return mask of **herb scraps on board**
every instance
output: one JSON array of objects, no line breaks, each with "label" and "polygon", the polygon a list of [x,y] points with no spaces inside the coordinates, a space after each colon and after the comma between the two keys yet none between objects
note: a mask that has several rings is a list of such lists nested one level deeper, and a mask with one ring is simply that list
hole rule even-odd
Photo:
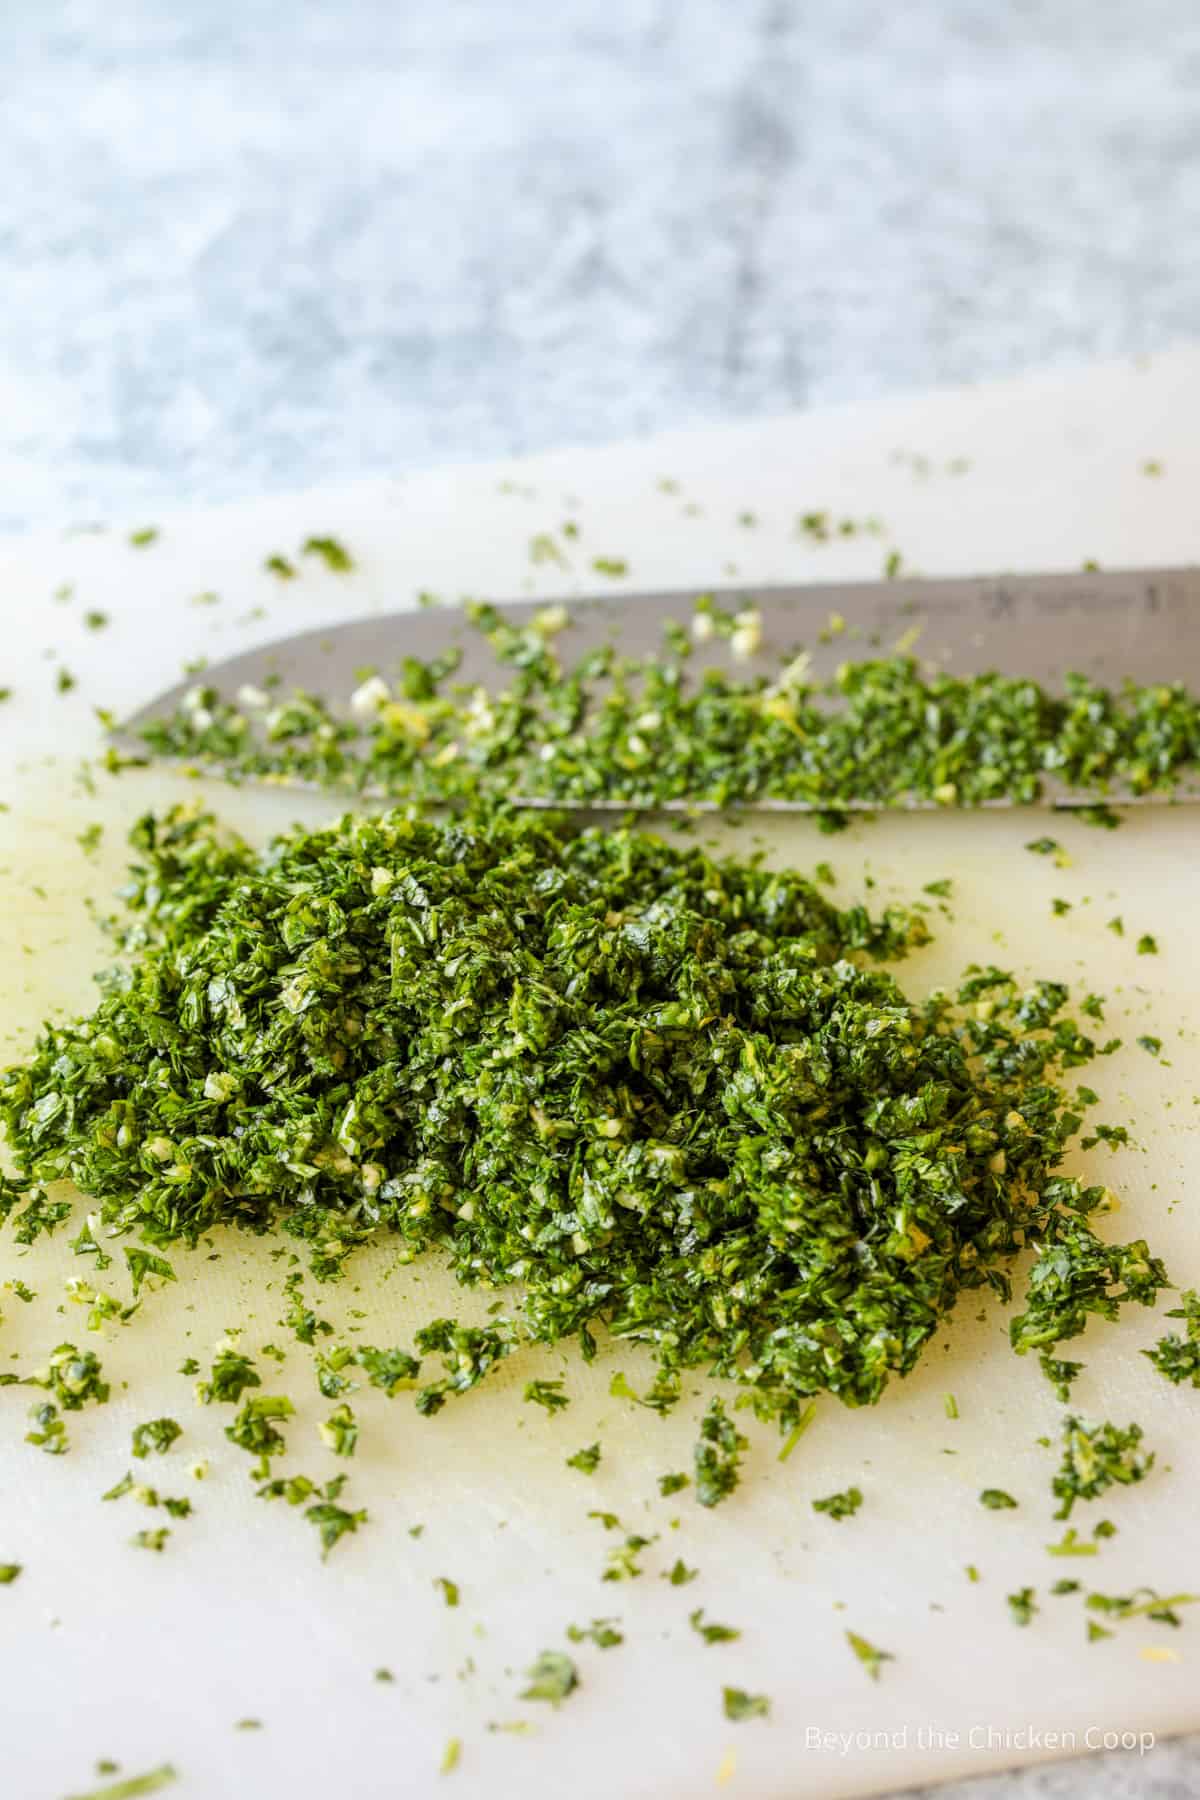
[{"label": "herb scraps on board", "polygon": [[[912,1367],[962,1290],[1008,1289],[1008,1266],[1030,1242],[1037,1246],[1025,1311],[1012,1322],[1014,1348],[1044,1351],[1130,1301],[1151,1304],[1167,1275],[1142,1242],[1111,1245],[1089,1223],[1112,1196],[1058,1170],[1082,1119],[1060,1078],[1095,1055],[1061,984],[973,966],[956,989],[913,1000],[882,965],[927,941],[920,912],[837,907],[800,875],[678,848],[629,828],[605,832],[549,815],[482,815],[439,822],[401,811],[291,831],[258,852],[191,809],[141,819],[117,947],[126,960],[86,1019],[46,1026],[30,1060],[0,1074],[0,1112],[16,1167],[0,1195],[21,1243],[61,1223],[44,1185],[68,1177],[90,1200],[99,1227],[139,1233],[159,1251],[222,1225],[280,1229],[308,1247],[316,1275],[336,1276],[357,1243],[388,1233],[406,1262],[437,1250],[464,1284],[511,1291],[513,1303],[484,1328],[440,1320],[418,1332],[401,1374],[428,1415],[526,1344],[574,1342],[592,1358],[598,1330],[648,1346],[659,1370],[644,1404],[670,1408],[689,1368],[736,1382],[755,1412],[790,1433],[815,1393],[867,1404]],[[734,1488],[746,1442],[715,1397],[696,1448],[697,1499],[713,1506]],[[279,1402],[253,1396],[231,1437],[270,1455]],[[243,1383],[240,1356],[227,1350],[212,1379]],[[537,1397],[557,1406],[558,1387],[535,1384]],[[430,1354],[449,1374],[429,1379]]]},{"label": "herb scraps on board", "polygon": [[[563,604],[545,605],[527,622],[514,622],[491,604],[469,604],[462,621],[485,641],[498,673],[493,688],[457,679],[462,656],[456,646],[426,661],[408,656],[396,681],[370,673],[351,694],[334,697],[247,687],[231,700],[203,681],[190,689],[173,715],[140,728],[152,752],[219,767],[231,780],[274,776],[441,803],[521,799],[583,806],[600,801],[647,809],[668,802],[726,805],[781,799],[810,805],[836,824],[840,809],[915,800],[944,808],[1039,800],[1049,779],[1082,796],[1171,793],[1200,760],[1200,700],[1178,682],[1110,689],[1075,673],[1053,694],[1028,677],[985,673],[968,677],[933,670],[905,650],[844,662],[828,678],[817,678],[802,648],[762,670],[745,666],[763,651],[761,613],[752,603],[733,611],[702,595],[689,624],[668,623],[661,647],[637,659],[608,644],[568,657],[570,614]],[[724,645],[730,659],[692,675],[688,664],[699,645]],[[1110,807],[1083,812],[1098,825],[1119,822]],[[1054,855],[1059,847],[1046,837],[1030,846]]]},{"label": "herb scraps on board", "polygon": [[[189,806],[143,817],[98,1005],[82,1020],[46,1024],[29,1060],[0,1073],[0,1116],[13,1160],[0,1200],[20,1245],[57,1230],[72,1209],[46,1190],[69,1179],[93,1208],[76,1249],[97,1251],[96,1231],[141,1236],[127,1256],[136,1288],[176,1279],[163,1252],[223,1227],[280,1231],[305,1250],[317,1279],[337,1280],[360,1244],[386,1237],[404,1262],[442,1257],[464,1287],[505,1295],[484,1327],[443,1317],[413,1332],[411,1349],[335,1346],[292,1280],[288,1324],[313,1353],[321,1394],[339,1402],[318,1429],[328,1451],[350,1459],[359,1439],[349,1369],[430,1419],[528,1346],[574,1347],[589,1362],[605,1339],[643,1345],[656,1371],[641,1392],[616,1375],[610,1393],[661,1414],[678,1404],[691,1370],[730,1384],[704,1408],[691,1472],[658,1476],[658,1491],[714,1508],[734,1494],[753,1448],[732,1415],[745,1410],[777,1427],[790,1454],[822,1393],[859,1407],[911,1371],[964,1294],[1009,1296],[1017,1258],[1035,1252],[1011,1347],[1031,1350],[1062,1401],[1079,1369],[1051,1351],[1131,1303],[1151,1307],[1169,1279],[1143,1240],[1112,1244],[1094,1229],[1115,1197],[1061,1171],[1095,1095],[1068,1080],[1099,1053],[1063,983],[972,963],[955,986],[914,999],[887,968],[929,941],[925,906],[839,909],[803,875],[502,803],[514,793],[564,803],[797,798],[823,809],[916,796],[946,807],[1038,798],[1044,777],[1145,792],[1170,786],[1200,746],[1200,706],[1177,686],[1107,693],[1074,676],[1058,698],[1008,678],[931,675],[906,654],[846,665],[831,682],[812,683],[800,658],[769,679],[711,670],[688,687],[689,632],[668,636],[666,657],[634,665],[601,651],[566,669],[554,653],[561,608],[522,630],[480,607],[472,620],[515,674],[505,693],[456,692],[453,660],[407,666],[397,687],[365,678],[348,723],[311,696],[244,695],[236,708],[200,686],[170,724],[147,728],[150,746],[242,776],[288,774],[410,797],[411,807],[285,832],[258,851]],[[339,1504],[343,1482],[272,1473],[293,1410],[231,1340],[219,1347],[196,1399],[238,1407],[225,1436],[252,1457],[258,1494],[304,1510],[325,1556],[368,1518]],[[1150,1472],[1140,1431],[1068,1416],[1055,1517]],[[63,1344],[42,1373],[30,1441],[56,1455],[68,1448],[63,1412],[109,1397],[96,1357]],[[1200,1311],[1191,1292],[1173,1315],[1188,1325],[1144,1353],[1170,1381],[1200,1385]],[[543,1651],[519,1697],[559,1705],[580,1683],[571,1657]],[[751,613],[697,612],[742,661],[757,649]],[[600,1579],[635,1580],[654,1537],[622,1531]],[[1143,1603],[1090,1595],[1091,1612],[1166,1620],[1187,1595]],[[183,1428],[164,1417],[134,1427],[132,1456],[167,1453]],[[522,1395],[553,1419],[570,1404],[563,1380],[536,1378]],[[834,1522],[854,1517],[864,1497],[856,1485],[810,1503]],[[727,1719],[766,1718],[769,1698],[725,1687]],[[872,1680],[894,1656],[848,1630],[845,1641]],[[612,1618],[566,1628],[571,1643],[622,1644]],[[693,1608],[687,1622],[706,1647],[742,1635]],[[303,545],[337,573],[353,565],[333,539]],[[1006,1597],[1017,1625],[1038,1614],[1033,1586]],[[591,1477],[603,1459],[598,1441],[561,1459]],[[104,1498],[160,1499],[128,1476]],[[1097,1555],[1071,1528],[1051,1555]],[[128,1541],[161,1553],[172,1534],[160,1526]],[[680,1558],[663,1577],[674,1587],[698,1577]],[[984,1508],[1016,1508],[1005,1489],[986,1488]],[[446,1608],[459,1607],[458,1584],[433,1578]],[[417,808],[448,800],[459,810],[440,819]],[[1027,846],[1063,865],[1054,839]]]}]

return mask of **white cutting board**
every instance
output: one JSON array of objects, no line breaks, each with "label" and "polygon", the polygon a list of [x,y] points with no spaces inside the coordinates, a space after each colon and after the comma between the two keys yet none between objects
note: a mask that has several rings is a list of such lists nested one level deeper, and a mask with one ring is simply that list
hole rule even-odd
[{"label": "white cutting board", "polygon": [[[1179,1633],[1140,1624],[1089,1648],[1077,1600],[1051,1598],[1027,1631],[1009,1623],[1005,1593],[1073,1573],[1107,1590],[1200,1588],[1196,1396],[1170,1390],[1135,1352],[1162,1329],[1146,1314],[1088,1332],[1077,1400],[1089,1413],[1142,1422],[1160,1463],[1147,1483],[1106,1507],[1121,1531],[1092,1564],[1049,1559],[1052,1455],[1034,1444],[1061,1412],[1034,1366],[1009,1355],[1000,1309],[968,1302],[914,1377],[859,1414],[827,1401],[788,1464],[757,1428],[741,1489],[715,1513],[656,1495],[656,1476],[689,1465],[697,1400],[666,1422],[607,1397],[612,1371],[642,1374],[637,1355],[526,1359],[432,1421],[369,1390],[354,1397],[363,1430],[347,1496],[372,1522],[324,1567],[300,1514],[255,1499],[245,1457],[221,1438],[227,1411],[197,1408],[176,1364],[239,1324],[248,1348],[289,1341],[262,1284],[283,1278],[265,1243],[223,1237],[175,1261],[180,1280],[99,1344],[63,1292],[76,1264],[63,1240],[20,1259],[4,1239],[0,1278],[19,1273],[39,1294],[29,1306],[1,1292],[0,1356],[26,1368],[64,1336],[98,1345],[115,1387],[110,1406],[71,1416],[72,1452],[54,1461],[22,1441],[28,1389],[1,1391],[0,1557],[26,1569],[0,1596],[5,1792],[45,1800],[88,1788],[101,1755],[133,1772],[171,1760],[185,1796],[303,1800],[431,1793],[446,1739],[464,1744],[447,1791],[466,1796],[693,1796],[717,1783],[758,1798],[863,1794],[1090,1746],[1105,1728],[1165,1732],[1200,1726],[1198,1617]],[[0,1048],[16,1057],[46,1009],[86,1007],[101,946],[84,901],[105,901],[121,875],[123,830],[142,808],[196,788],[172,775],[99,776],[94,797],[72,782],[78,758],[99,745],[91,706],[129,707],[173,680],[185,655],[219,655],[312,623],[411,604],[416,593],[513,595],[593,586],[591,556],[625,557],[637,587],[872,575],[892,544],[920,572],[1185,562],[1200,557],[1200,353],[1154,362],[433,475],[9,545],[0,552],[0,681],[16,691],[1,713]],[[1143,812],[1114,835],[1028,813],[886,817],[829,841],[805,820],[764,825],[772,855],[801,865],[832,858],[842,899],[912,894],[931,878],[955,877],[954,916],[902,978],[919,990],[978,958],[1108,991],[1110,1024],[1131,1046],[1086,1075],[1104,1095],[1099,1118],[1136,1120],[1138,1148],[1077,1158],[1072,1166],[1119,1189],[1121,1235],[1148,1234],[1182,1285],[1200,1280],[1200,1234],[1188,1210],[1200,1171],[1196,1060],[1200,813]],[[415,1325],[447,1310],[479,1317],[488,1296],[461,1297],[432,1266],[397,1272],[386,1248],[363,1258],[321,1310],[364,1341],[409,1343]],[[126,1469],[131,1424],[161,1414],[177,1414],[187,1435],[146,1477],[196,1503],[161,1557],[128,1547],[131,1532],[162,1517],[98,1498]],[[584,1686],[559,1713],[516,1700],[525,1666],[573,1621],[619,1615],[626,1644],[577,1652]],[[293,1346],[267,1383],[300,1405],[283,1468],[328,1477],[307,1353]],[[315,532],[340,535],[361,565],[351,578],[312,568],[280,585],[260,565]],[[608,1539],[587,1508],[607,1508],[655,1542],[635,1583],[599,1582]],[[204,789],[246,831],[333,811],[319,801]],[[816,508],[884,518],[888,535],[814,547],[793,535],[795,514]],[[578,519],[573,573],[529,562],[530,537]],[[730,1725],[720,1711],[722,1682],[771,1695],[771,1722]],[[532,1373],[563,1373],[574,1404],[553,1420],[520,1400]],[[812,1514],[810,1500],[854,1481],[867,1496],[858,1519],[838,1525]],[[895,1654],[876,1687],[848,1653],[846,1626]],[[705,1648],[685,1619],[693,1606],[744,1631],[740,1643]],[[1066,872],[1021,847],[1048,827],[1076,857]],[[605,1460],[592,1481],[563,1467],[563,1457],[598,1436]],[[1007,1487],[1022,1507],[999,1515],[977,1505],[981,1486]],[[101,854],[88,862],[74,840],[92,819],[106,824]],[[678,1554],[701,1575],[681,1590],[659,1578]],[[461,1606],[448,1610],[432,1583],[443,1574],[461,1585]],[[1164,1066],[1131,1044],[1147,1029],[1164,1039]],[[877,1733],[873,1746],[821,1744],[825,1733]],[[135,551],[124,531],[161,525],[158,543]],[[213,1462],[207,1483],[191,1483],[186,1466],[201,1451]],[[1134,955],[1141,930],[1159,935],[1159,959]],[[54,652],[79,680],[60,697]],[[112,615],[105,631],[83,628],[89,606]],[[1050,916],[1055,893],[1076,902],[1066,919]],[[526,1719],[525,1736],[486,1728]]]}]

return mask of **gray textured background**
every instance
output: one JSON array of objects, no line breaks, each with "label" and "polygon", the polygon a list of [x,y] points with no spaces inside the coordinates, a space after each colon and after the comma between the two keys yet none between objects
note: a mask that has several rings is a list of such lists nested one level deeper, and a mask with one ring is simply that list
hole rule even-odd
[{"label": "gray textured background", "polygon": [[[409,466],[613,437],[1164,345],[1200,327],[1200,8],[1189,0],[543,0],[320,0],[6,0],[0,21],[0,528],[155,509]],[[975,1800],[1178,1799],[1200,1792],[1200,1754],[1182,1745],[938,1791]]]},{"label": "gray textured background", "polygon": [[7,0],[0,15],[0,525],[133,512],[346,476],[781,409],[1164,344],[1195,333],[1198,316],[1200,8],[1187,0],[586,0]]}]

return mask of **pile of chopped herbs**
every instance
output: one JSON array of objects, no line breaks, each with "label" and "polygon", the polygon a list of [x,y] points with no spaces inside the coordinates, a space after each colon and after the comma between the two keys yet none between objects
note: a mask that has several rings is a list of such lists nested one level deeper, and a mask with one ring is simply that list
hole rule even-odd
[{"label": "pile of chopped herbs", "polygon": [[[1106,1245],[1088,1223],[1109,1196],[1058,1171],[1081,1120],[1060,1079],[1096,1053],[1059,984],[972,966],[957,989],[914,1001],[881,966],[927,940],[920,912],[840,910],[800,875],[675,847],[634,830],[597,831],[546,813],[475,813],[441,822],[401,811],[284,833],[261,852],[220,831],[208,816],[180,808],[140,820],[113,968],[90,1017],[46,1026],[29,1061],[0,1074],[0,1113],[16,1169],[0,1188],[21,1242],[55,1227],[71,1209],[44,1186],[68,1178],[92,1201],[95,1227],[135,1234],[155,1252],[223,1225],[282,1230],[305,1242],[318,1275],[335,1276],[355,1244],[388,1232],[406,1260],[439,1251],[465,1286],[510,1289],[510,1309],[481,1329],[442,1319],[416,1333],[416,1352],[380,1352],[380,1384],[416,1385],[422,1358],[438,1359],[416,1402],[431,1414],[525,1342],[572,1340],[591,1358],[598,1330],[648,1346],[659,1367],[647,1404],[669,1407],[688,1367],[736,1380],[757,1412],[794,1432],[806,1397],[827,1389],[851,1405],[876,1401],[890,1376],[907,1373],[963,1289],[1008,1291],[1008,1263],[1029,1244],[1038,1247],[1026,1312],[1013,1323],[1014,1347],[1042,1352],[1130,1299],[1150,1304],[1167,1277],[1144,1243]],[[707,1505],[734,1486],[742,1439],[713,1409],[695,1472]]]},{"label": "pile of chopped herbs", "polygon": [[[467,620],[484,638],[507,683],[492,690],[456,679],[461,655],[454,649],[429,662],[407,657],[395,682],[373,674],[338,705],[310,693],[244,688],[235,702],[208,684],[194,687],[173,717],[142,729],[153,751],[220,767],[234,778],[284,776],[442,803],[501,797],[586,805],[601,801],[645,808],[668,802],[724,804],[772,799],[805,803],[825,813],[910,799],[946,806],[1038,800],[1048,777],[1080,794],[1169,791],[1200,762],[1200,699],[1177,683],[1107,689],[1081,674],[1069,674],[1059,694],[1030,679],[991,672],[965,677],[930,668],[902,652],[846,660],[829,679],[816,678],[804,652],[763,669],[760,616],[753,606],[731,614],[706,597],[698,605],[691,631],[672,623],[659,650],[642,658],[623,657],[609,644],[569,659],[557,647],[569,619],[563,606],[547,607],[523,625],[486,604],[468,608]],[[695,644],[725,640],[733,662],[689,670]]]}]

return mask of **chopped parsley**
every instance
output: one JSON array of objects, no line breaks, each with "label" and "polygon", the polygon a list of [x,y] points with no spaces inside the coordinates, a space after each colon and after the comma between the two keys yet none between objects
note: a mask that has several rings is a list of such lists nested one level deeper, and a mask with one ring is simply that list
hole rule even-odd
[{"label": "chopped parsley", "polygon": [[706,1645],[735,1641],[743,1635],[739,1629],[715,1622],[704,1622],[704,1608],[696,1608],[689,1615],[689,1623],[694,1631],[700,1636]]},{"label": "chopped parsley", "polygon": [[1018,1503],[1007,1491],[996,1488],[985,1488],[979,1495],[980,1504],[993,1510],[1014,1509],[1018,1507]]},{"label": "chopped parsley", "polygon": [[[178,1779],[177,1771],[172,1764],[162,1764],[154,1769],[104,1785],[88,1792],[67,1796],[65,1800],[140,1800],[160,1792]],[[111,1773],[117,1766],[106,1760],[97,1766],[99,1773]]]},{"label": "chopped parsley", "polygon": [[715,1396],[710,1403],[701,1422],[700,1433],[694,1452],[696,1496],[701,1505],[710,1508],[718,1504],[730,1494],[738,1484],[741,1456],[749,1441],[739,1432],[727,1415],[722,1400]]},{"label": "chopped parsley", "polygon": [[619,1646],[624,1640],[623,1633],[616,1628],[616,1621],[610,1618],[600,1618],[592,1620],[589,1626],[569,1625],[566,1629],[567,1638],[573,1643],[590,1642],[601,1649]]},{"label": "chopped parsley", "polygon": [[[761,617],[753,605],[732,613],[710,598],[697,604],[690,634],[678,624],[665,630],[662,650],[627,659],[611,646],[571,658],[558,652],[564,608],[512,619],[493,605],[470,605],[464,623],[483,637],[509,678],[489,691],[456,692],[454,656],[409,664],[398,685],[382,681],[360,717],[308,693],[279,696],[253,730],[249,713],[202,684],[171,719],[144,728],[152,748],[197,762],[214,761],[243,773],[290,772],[356,788],[369,782],[396,797],[453,800],[522,796],[583,805],[597,796],[647,807],[672,798],[741,803],[767,798],[800,800],[822,811],[915,798],[942,806],[974,806],[990,800],[1038,801],[1049,775],[1085,793],[1122,787],[1137,793],[1169,793],[1197,764],[1200,700],[1178,683],[1110,690],[1081,675],[1069,675],[1058,693],[1041,689],[1026,676],[931,674],[912,653],[845,661],[829,679],[816,678],[803,657],[750,670],[737,665],[763,652]],[[690,676],[693,641],[727,643],[732,660]],[[350,561],[335,540],[317,538],[305,547],[340,570]],[[536,561],[566,562],[558,542],[544,533],[530,547]],[[592,569],[615,578],[630,572],[621,559],[598,557]],[[1088,806],[1079,815],[1093,824],[1116,824],[1111,808]],[[892,552],[885,573],[899,572],[899,557]]]},{"label": "chopped parsley", "polygon": [[576,1666],[570,1657],[559,1651],[546,1650],[541,1652],[528,1672],[529,1685],[521,1691],[520,1698],[547,1702],[556,1707],[580,1685]]},{"label": "chopped parsley", "polygon": [[1035,1589],[1028,1585],[1005,1597],[1013,1623],[1022,1627],[1028,1626],[1039,1609],[1035,1598]]},{"label": "chopped parsley", "polygon": [[153,1451],[158,1454],[164,1454],[182,1434],[182,1427],[172,1418],[158,1418],[135,1426],[132,1435],[132,1453],[135,1458],[145,1458]]},{"label": "chopped parsley", "polygon": [[[381,1388],[390,1399],[398,1392],[413,1388],[420,1371],[420,1361],[405,1351],[396,1348],[383,1350],[363,1345],[355,1353],[355,1362],[366,1372],[370,1385]],[[310,1327],[314,1331],[331,1331],[324,1321],[317,1321]],[[315,1340],[310,1336],[300,1340],[311,1343]],[[305,1315],[307,1321],[314,1319],[311,1313]]]},{"label": "chopped parsley", "polygon": [[59,1416],[58,1409],[53,1402],[34,1403],[29,1410],[29,1418],[33,1428],[25,1434],[25,1441],[42,1449],[46,1454],[55,1455],[65,1454],[69,1448],[65,1421]]},{"label": "chopped parsley", "polygon": [[861,1505],[863,1498],[861,1490],[856,1486],[851,1486],[846,1490],[834,1493],[822,1499],[814,1500],[812,1506],[814,1511],[826,1515],[835,1520],[839,1520],[854,1516]]},{"label": "chopped parsley", "polygon": [[196,1396],[204,1404],[218,1402],[236,1404],[247,1389],[261,1387],[261,1379],[251,1359],[229,1346],[220,1348],[214,1361],[209,1379],[196,1384]]},{"label": "chopped parsley", "polygon": [[360,1525],[367,1522],[368,1515],[365,1509],[351,1512],[333,1501],[327,1499],[308,1507],[304,1516],[319,1534],[324,1561],[345,1535],[355,1533]]},{"label": "chopped parsley", "polygon": [[1164,1378],[1176,1385],[1187,1382],[1194,1388],[1200,1388],[1200,1293],[1189,1288],[1180,1294],[1180,1307],[1169,1310],[1166,1317],[1185,1320],[1185,1334],[1182,1338],[1176,1331],[1164,1335],[1152,1349],[1141,1351]]},{"label": "chopped parsley", "polygon": [[332,572],[345,573],[352,571],[355,565],[352,556],[337,539],[331,536],[312,536],[307,539],[302,547],[303,554],[319,557]]},{"label": "chopped parsley", "polygon": [[845,1633],[846,1640],[855,1656],[865,1669],[870,1678],[878,1681],[883,1662],[895,1659],[892,1653],[879,1649],[858,1633],[847,1629]]},{"label": "chopped parsley", "polygon": [[[266,851],[251,850],[190,808],[139,820],[117,944],[129,967],[84,1022],[48,1024],[29,1059],[0,1074],[0,1111],[16,1170],[0,1197],[24,1242],[61,1221],[39,1185],[69,1173],[93,1205],[94,1229],[141,1230],[154,1247],[127,1250],[133,1285],[173,1278],[162,1250],[227,1224],[286,1227],[322,1279],[338,1275],[357,1244],[388,1233],[407,1262],[443,1249],[465,1284],[519,1288],[514,1312],[480,1327],[440,1318],[418,1330],[412,1349],[338,1346],[288,1278],[284,1313],[303,1341],[326,1342],[315,1365],[322,1394],[341,1404],[358,1370],[388,1394],[413,1386],[417,1411],[432,1416],[529,1342],[594,1349],[597,1329],[653,1345],[658,1371],[643,1394],[616,1376],[611,1389],[661,1413],[676,1405],[686,1369],[716,1369],[793,1449],[821,1390],[862,1405],[912,1368],[965,1285],[1005,1286],[1007,1266],[1030,1240],[1038,1249],[1013,1345],[1039,1354],[1130,1301],[1149,1305],[1167,1277],[1144,1243],[1106,1244],[1088,1222],[1108,1193],[1059,1172],[1084,1104],[1059,1083],[1096,1054],[1059,983],[980,966],[918,1004],[880,966],[928,939],[919,913],[837,906],[797,873],[542,815],[471,814],[440,822],[397,811],[284,834]],[[200,1397],[243,1407],[230,1438],[262,1458],[282,1446],[252,1360],[230,1344],[218,1351]],[[746,1441],[720,1398],[705,1412],[694,1462],[697,1501],[711,1507],[733,1491]],[[566,1394],[545,1381],[530,1392],[552,1411]]]},{"label": "chopped parsley", "polygon": [[1098,1555],[1098,1545],[1094,1542],[1079,1538],[1076,1529],[1068,1527],[1065,1531],[1062,1539],[1058,1543],[1046,1545],[1047,1553],[1056,1556],[1067,1557]]},{"label": "chopped parsley", "polygon": [[539,1379],[530,1381],[525,1384],[523,1397],[526,1402],[538,1405],[551,1414],[565,1408],[570,1404],[569,1397],[561,1392],[563,1385],[562,1379],[552,1380]]},{"label": "chopped parsley", "polygon": [[359,1428],[354,1414],[348,1404],[342,1402],[318,1428],[321,1439],[335,1455],[348,1457],[353,1455],[356,1448]]},{"label": "chopped parsley", "polygon": [[[174,1282],[176,1278],[173,1268],[165,1258],[144,1249],[125,1247],[124,1254],[131,1280],[135,1299],[139,1296],[143,1285],[149,1278]],[[166,1145],[164,1140],[156,1139],[147,1145],[148,1152],[156,1161],[166,1162]]]},{"label": "chopped parsley", "polygon": [[259,1459],[253,1472],[258,1479],[269,1476],[270,1457],[283,1453],[286,1448],[286,1441],[276,1427],[276,1422],[293,1416],[295,1408],[286,1396],[251,1395],[242,1405],[233,1423],[225,1428],[225,1435],[235,1445]]},{"label": "chopped parsley", "polygon": [[1042,1352],[1039,1357],[1039,1368],[1048,1381],[1052,1384],[1057,1398],[1065,1404],[1069,1399],[1071,1384],[1083,1370],[1085,1365],[1079,1362],[1052,1357],[1048,1352]]},{"label": "chopped parsley", "polygon": [[769,1717],[770,1699],[764,1695],[755,1695],[737,1687],[723,1686],[722,1691],[723,1711],[726,1718],[735,1722],[742,1722],[752,1719]]},{"label": "chopped parsley", "polygon": [[608,1552],[606,1563],[601,1579],[606,1582],[619,1582],[639,1578],[644,1571],[636,1559],[638,1554],[652,1543],[653,1539],[634,1533],[626,1536],[623,1542]]},{"label": "chopped parsley", "polygon": [[1077,1500],[1093,1501],[1114,1485],[1129,1485],[1140,1483],[1150,1471],[1155,1461],[1154,1454],[1141,1449],[1142,1428],[1134,1423],[1123,1430],[1109,1423],[1092,1423],[1069,1414],[1064,1423],[1062,1463],[1052,1482],[1052,1490],[1060,1504],[1054,1516],[1059,1519],[1068,1518]]},{"label": "chopped parsley", "polygon": [[594,1474],[601,1461],[602,1454],[600,1444],[595,1443],[584,1447],[565,1459],[566,1466],[588,1475]]},{"label": "chopped parsley", "polygon": [[38,1386],[52,1393],[55,1403],[65,1411],[79,1411],[89,1402],[98,1404],[107,1402],[110,1392],[109,1384],[103,1380],[100,1361],[93,1351],[79,1351],[72,1343],[62,1343],[54,1349],[45,1367],[26,1377],[27,1384]]},{"label": "chopped parsley", "polygon": [[439,1766],[439,1773],[444,1775],[451,1773],[458,1767],[461,1757],[462,1746],[461,1739],[457,1737],[452,1737],[447,1740]]}]

